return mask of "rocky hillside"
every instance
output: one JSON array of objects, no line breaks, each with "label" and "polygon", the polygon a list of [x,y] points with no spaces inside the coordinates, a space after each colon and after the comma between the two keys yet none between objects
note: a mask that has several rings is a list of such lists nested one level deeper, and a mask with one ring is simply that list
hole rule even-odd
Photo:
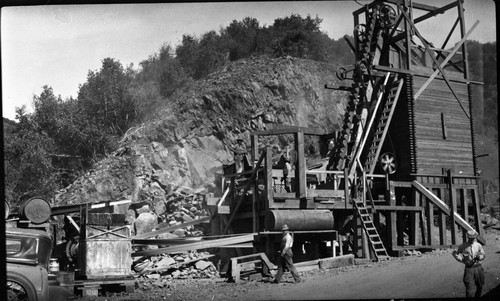
[{"label": "rocky hillside", "polygon": [[[244,140],[250,146],[250,132],[257,130],[264,130],[275,124],[281,124],[323,128],[330,131],[341,124],[347,97],[347,93],[324,89],[324,85],[336,81],[334,66],[318,62],[287,57],[277,59],[259,58],[228,63],[224,68],[174,95],[174,102],[166,104],[148,122],[129,130],[124,136],[117,151],[101,162],[90,172],[65,189],[56,192],[55,204],[71,204],[84,202],[129,199],[133,201],[164,200],[172,192],[196,193],[217,191],[217,174],[222,174],[222,165],[233,161],[233,150],[238,139]],[[273,152],[278,155],[284,152],[280,145],[287,144],[283,137],[281,143],[273,143]]]},{"label": "rocky hillside", "polygon": [[[71,204],[84,202],[129,199],[133,201],[154,201],[153,206],[160,200],[164,201],[173,193],[181,193],[185,195],[210,192],[218,193],[219,181],[218,175],[222,174],[222,165],[233,162],[233,150],[239,138],[250,144],[250,132],[257,130],[264,130],[276,124],[281,124],[323,128],[331,132],[341,124],[348,93],[325,89],[324,84],[336,82],[335,74],[336,66],[288,57],[274,59],[260,58],[230,62],[222,69],[178,92],[153,115],[148,122],[129,130],[122,139],[119,149],[70,186],[56,193],[55,204]],[[478,153],[490,155],[477,160],[482,173],[486,193],[484,202],[487,207],[498,207],[498,140],[482,135],[477,135]],[[259,142],[272,146],[274,157],[284,152],[283,146],[287,144],[287,137],[277,137]]]}]

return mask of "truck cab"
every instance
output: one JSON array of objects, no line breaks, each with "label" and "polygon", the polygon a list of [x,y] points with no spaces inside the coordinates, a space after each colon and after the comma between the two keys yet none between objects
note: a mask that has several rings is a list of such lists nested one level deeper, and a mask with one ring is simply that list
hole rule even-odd
[{"label": "truck cab", "polygon": [[46,232],[34,229],[16,228],[6,228],[6,252],[7,274],[7,300],[15,300],[44,301],[49,299],[48,267],[52,249],[52,241],[50,237]]}]

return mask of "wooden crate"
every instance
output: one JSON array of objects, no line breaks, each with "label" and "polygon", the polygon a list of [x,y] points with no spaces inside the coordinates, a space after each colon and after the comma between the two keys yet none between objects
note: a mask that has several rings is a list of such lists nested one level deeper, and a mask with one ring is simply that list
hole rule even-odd
[{"label": "wooden crate", "polygon": [[131,256],[132,248],[130,236],[130,231],[127,226],[115,227],[109,226],[105,227],[92,225],[86,225],[86,238],[80,243],[81,269],[80,273],[87,279],[114,278],[126,277],[131,275],[131,270],[132,260]]}]

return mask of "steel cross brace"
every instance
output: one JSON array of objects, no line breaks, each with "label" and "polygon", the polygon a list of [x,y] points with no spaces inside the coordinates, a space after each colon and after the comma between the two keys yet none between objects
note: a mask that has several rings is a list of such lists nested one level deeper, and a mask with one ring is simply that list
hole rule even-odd
[{"label": "steel cross brace", "polygon": [[88,225],[86,226],[102,232],[91,236],[88,236],[87,239],[91,239],[107,234],[115,235],[119,237],[126,238],[130,238],[126,236],[115,232],[124,228],[129,228],[126,226],[120,227],[108,230],[105,230],[97,227],[93,227],[90,225]]}]

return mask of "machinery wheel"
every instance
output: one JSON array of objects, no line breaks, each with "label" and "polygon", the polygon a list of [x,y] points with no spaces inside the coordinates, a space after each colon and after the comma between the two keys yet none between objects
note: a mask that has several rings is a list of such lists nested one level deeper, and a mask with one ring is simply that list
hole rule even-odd
[{"label": "machinery wheel", "polygon": [[7,291],[7,301],[35,301],[37,300],[35,288],[33,286],[29,281],[19,276],[15,275],[7,275],[6,289]]},{"label": "machinery wheel", "polygon": [[389,5],[383,5],[378,11],[378,16],[381,28],[389,28],[393,26],[396,22],[396,18],[397,16],[395,11],[393,7]]},{"label": "machinery wheel", "polygon": [[354,29],[354,35],[357,39],[359,43],[364,43],[366,39],[365,34],[366,36],[366,25],[362,24],[358,24]]},{"label": "machinery wheel", "polygon": [[397,168],[396,158],[394,154],[393,154],[389,152],[382,154],[380,157],[379,162],[383,170],[386,174],[393,174],[396,172]]},{"label": "machinery wheel", "polygon": [[346,73],[347,75],[347,71],[346,68],[342,67],[340,67],[340,68],[336,70],[336,75],[339,80],[345,80],[347,78]]},{"label": "machinery wheel", "polygon": [[365,60],[361,60],[358,62],[359,70],[363,73],[364,73],[368,71],[368,64]]}]

